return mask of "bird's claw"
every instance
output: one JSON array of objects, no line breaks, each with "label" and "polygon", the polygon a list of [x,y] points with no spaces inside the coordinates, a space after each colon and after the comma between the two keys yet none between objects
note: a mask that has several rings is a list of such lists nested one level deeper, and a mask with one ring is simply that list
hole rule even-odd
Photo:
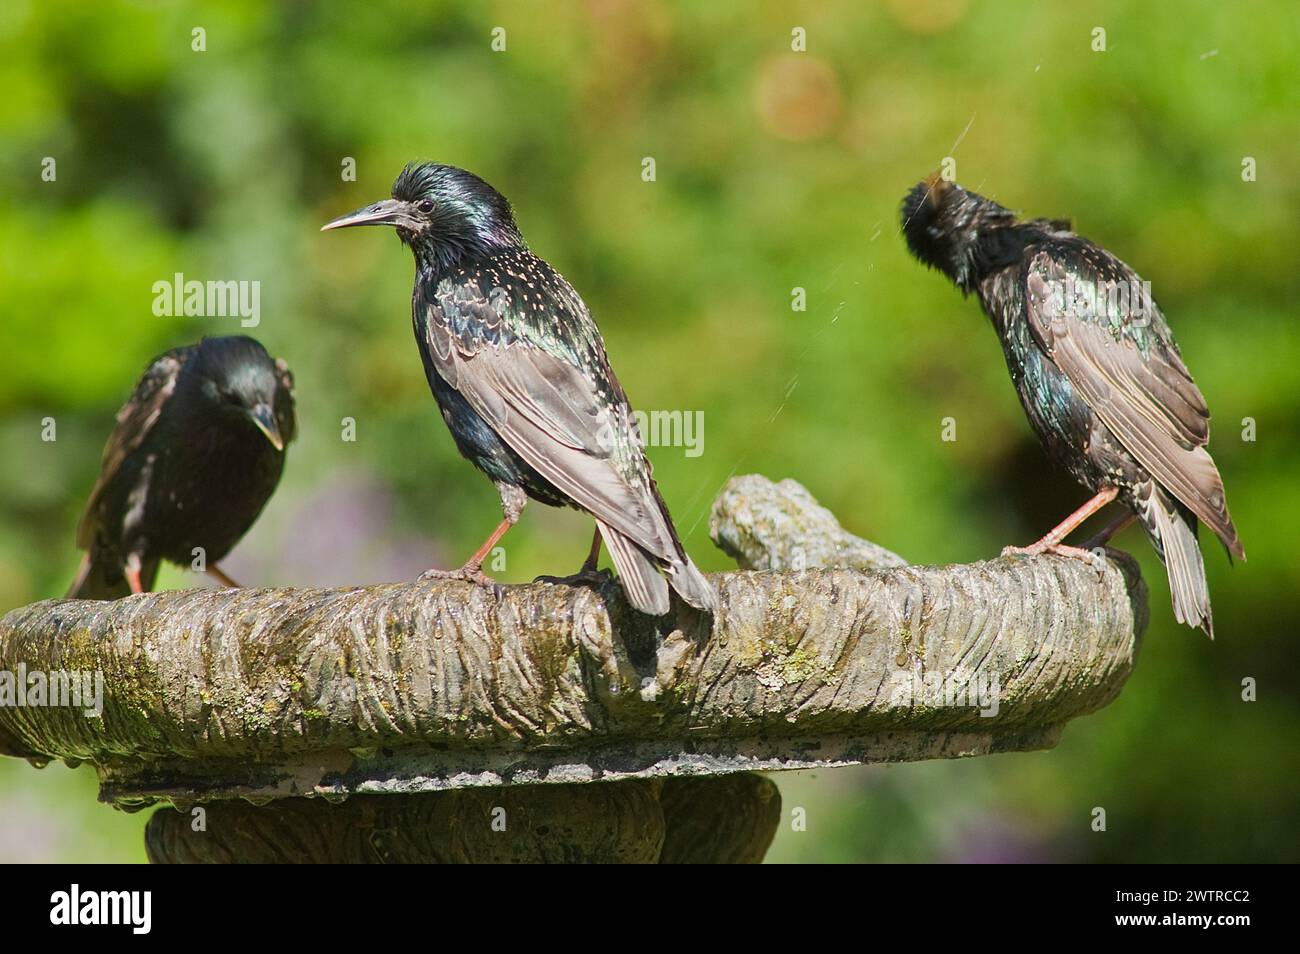
[{"label": "bird's claw", "polygon": [[1018,555],[1036,555],[1049,554],[1084,560],[1096,568],[1100,566],[1104,567],[1105,559],[1099,548],[1087,549],[1073,546],[1062,543],[1044,543],[1040,542],[1024,547],[1010,546],[1004,547],[1001,553],[1002,557]]},{"label": "bird's claw", "polygon": [[598,588],[613,579],[613,575],[608,569],[600,570],[585,567],[572,575],[562,576],[540,575],[534,579],[533,583],[545,583],[553,585],[582,586]]},{"label": "bird's claw", "polygon": [[422,582],[433,580],[442,580],[451,579],[471,582],[481,586],[492,586],[499,596],[501,591],[499,584],[492,578],[482,571],[481,566],[472,563],[468,563],[455,570],[431,569],[422,573],[418,579]]}]

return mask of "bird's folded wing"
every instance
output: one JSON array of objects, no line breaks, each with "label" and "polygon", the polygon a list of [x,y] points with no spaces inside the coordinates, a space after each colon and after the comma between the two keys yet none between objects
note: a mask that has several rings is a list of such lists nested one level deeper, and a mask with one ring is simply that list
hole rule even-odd
[{"label": "bird's folded wing", "polygon": [[126,457],[142,443],[156,422],[167,400],[174,391],[179,373],[190,353],[190,348],[177,348],[162,354],[146,369],[129,400],[118,412],[116,425],[104,449],[100,473],[77,528],[77,545],[84,549],[92,544],[94,536],[94,514],[102,494],[117,473]]},{"label": "bird's folded wing", "polygon": [[[1036,338],[1080,395],[1139,463],[1218,535],[1235,555],[1241,556],[1241,546],[1226,507],[1226,498],[1220,474],[1204,445],[1208,442],[1208,408],[1167,334],[1163,319],[1153,309],[1142,324],[1135,324],[1133,315],[1122,316],[1118,333],[1112,332],[1108,315],[1087,314],[1062,298],[1061,290],[1067,282],[1096,282],[1102,286],[1114,277],[1070,272],[1045,251],[1031,259],[1026,275],[1028,320]],[[1140,350],[1132,332],[1137,328],[1150,336],[1145,352]]]},{"label": "bird's folded wing", "polygon": [[[547,480],[589,512],[658,557],[669,558],[676,550],[675,538],[648,484],[649,463],[639,459],[643,453],[623,395],[600,392],[604,385],[581,367],[526,340],[493,334],[475,338],[447,319],[445,304],[430,303],[424,328],[434,368],[492,427],[499,437]],[[497,316],[485,298],[479,298],[484,329],[492,329]],[[464,294],[458,296],[454,307],[462,314],[469,304]]]}]

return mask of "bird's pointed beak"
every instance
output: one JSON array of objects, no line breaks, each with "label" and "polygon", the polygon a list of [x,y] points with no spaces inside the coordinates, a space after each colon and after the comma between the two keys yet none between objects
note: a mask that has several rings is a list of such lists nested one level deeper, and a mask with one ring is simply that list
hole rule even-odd
[{"label": "bird's pointed beak", "polygon": [[250,413],[251,420],[277,450],[283,452],[285,445],[272,409],[267,404],[258,404]]},{"label": "bird's pointed beak", "polygon": [[355,226],[380,225],[400,225],[408,218],[407,203],[394,199],[377,202],[335,219],[320,228],[324,231]]},{"label": "bird's pointed beak", "polygon": [[954,187],[954,183],[944,179],[939,170],[935,170],[925,180],[926,189],[931,202],[938,206],[947,196]]}]

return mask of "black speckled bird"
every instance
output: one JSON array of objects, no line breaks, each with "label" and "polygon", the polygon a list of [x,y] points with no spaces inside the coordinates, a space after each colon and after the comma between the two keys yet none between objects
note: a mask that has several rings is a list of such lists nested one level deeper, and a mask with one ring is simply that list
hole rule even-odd
[{"label": "black speckled bird", "polygon": [[652,475],[628,400],[608,362],[601,336],[581,297],[559,273],[527,248],[507,200],[484,180],[462,169],[434,163],[409,164],[395,181],[391,197],[326,224],[325,229],[365,225],[391,226],[415,255],[413,325],[429,384],[460,452],[496,483],[505,519],[459,571],[429,571],[425,576],[455,576],[490,583],[480,567],[484,558],[520,515],[528,497],[552,506],[572,506],[594,516],[597,530],[583,571],[593,571],[602,537],[609,549],[630,603],[643,612],[659,616],[669,611],[669,584],[689,605],[712,612],[718,603],[715,592],[684,551]]},{"label": "black speckled bird", "polygon": [[284,464],[286,444],[293,439],[296,429],[291,374],[283,361],[272,359],[258,341],[242,336],[203,338],[199,343],[165,352],[148,366],[130,399],[117,415],[117,424],[105,448],[101,470],[78,528],[77,545],[87,551],[68,598],[109,599],[151,590],[161,559],[183,566],[193,565],[195,547],[202,548],[208,573],[227,585],[236,585],[216,567],[251,526],[277,486]]},{"label": "black speckled bird", "polygon": [[901,212],[904,236],[915,258],[947,275],[964,294],[975,292],[997,331],[1021,404],[1050,457],[1095,495],[1037,543],[1005,553],[1056,552],[1088,556],[1088,551],[1062,545],[1065,536],[1113,499],[1132,511],[1103,531],[1102,542],[1136,516],[1166,565],[1176,619],[1213,636],[1212,615],[1202,556],[1197,539],[1198,520],[1210,526],[1232,556],[1246,559],[1228,510],[1223,483],[1207,448],[1210,413],[1179,353],[1168,324],[1136,273],[1111,253],[1072,232],[1068,221],[1018,220],[1010,210],[935,176],[917,185],[904,200]]}]

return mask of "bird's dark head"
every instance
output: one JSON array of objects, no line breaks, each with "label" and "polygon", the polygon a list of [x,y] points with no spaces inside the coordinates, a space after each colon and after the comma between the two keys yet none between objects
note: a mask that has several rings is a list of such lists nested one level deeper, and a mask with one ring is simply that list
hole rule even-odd
[{"label": "bird's dark head", "polygon": [[1016,215],[995,202],[943,179],[936,173],[914,187],[903,200],[901,211],[902,229],[910,251],[921,262],[944,273],[965,293],[971,292],[988,270],[996,250],[1005,244],[998,234],[1016,225]]},{"label": "bird's dark head", "polygon": [[259,342],[246,336],[228,336],[203,338],[183,372],[189,379],[191,393],[197,393],[207,407],[230,420],[255,428],[280,452],[295,437],[296,424],[292,391],[292,376],[284,362],[273,359]]},{"label": "bird's dark head", "polygon": [[322,230],[362,225],[385,225],[394,227],[403,243],[411,247],[419,260],[449,265],[465,256],[523,244],[509,201],[487,182],[470,172],[453,166],[424,162],[408,164],[393,183],[392,198],[369,205],[325,225]]}]

